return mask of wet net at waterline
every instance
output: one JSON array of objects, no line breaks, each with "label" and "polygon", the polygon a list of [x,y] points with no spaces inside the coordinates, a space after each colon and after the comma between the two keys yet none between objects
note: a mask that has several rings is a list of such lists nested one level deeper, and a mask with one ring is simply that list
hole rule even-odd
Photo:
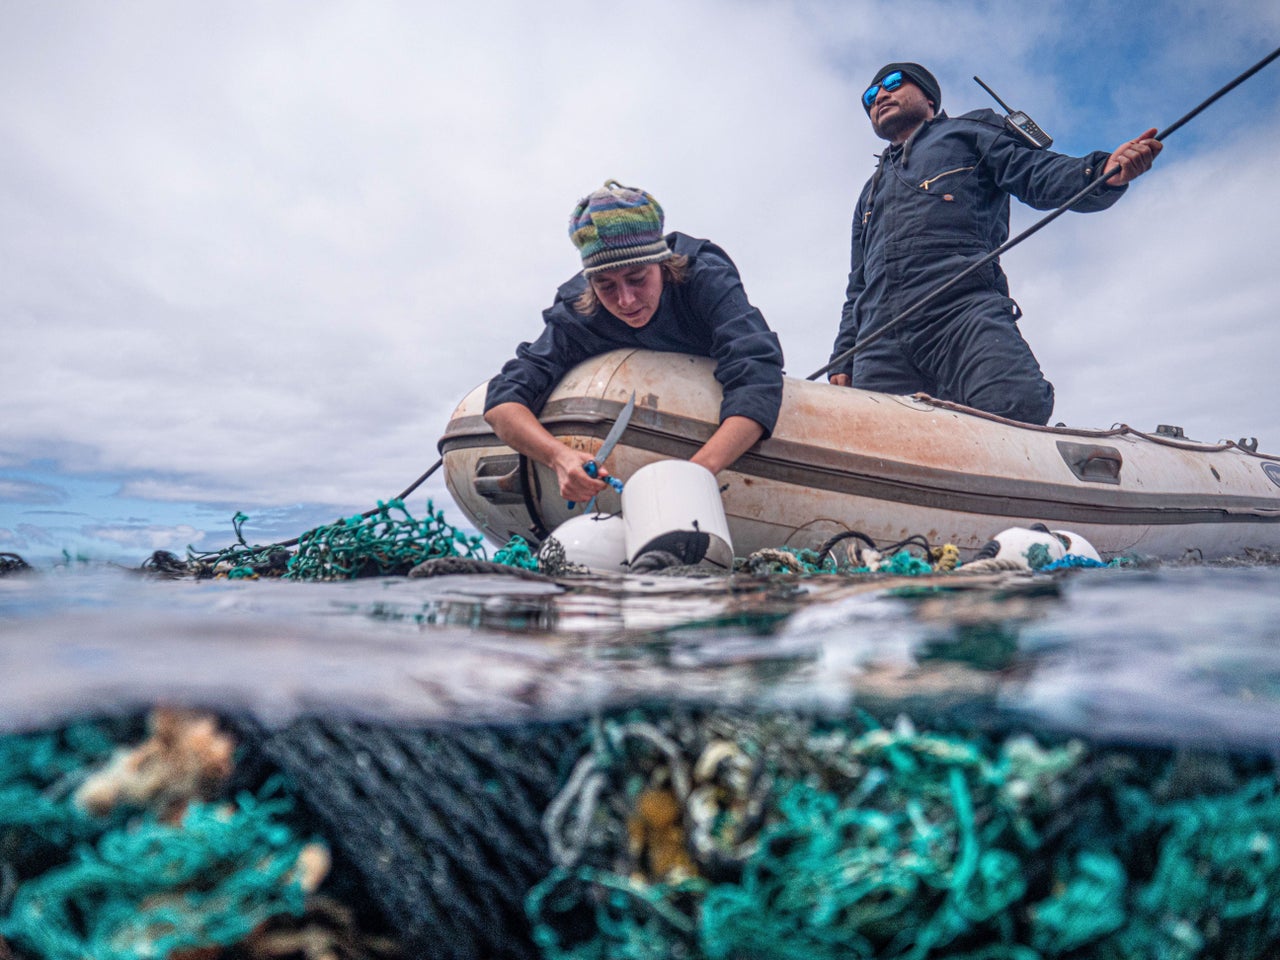
[{"label": "wet net at waterline", "polygon": [[[162,576],[225,577],[231,579],[274,577],[295,580],[334,580],[411,574],[417,576],[473,572],[500,573],[531,572],[555,577],[587,572],[566,559],[561,546],[552,536],[537,550],[517,535],[490,557],[482,537],[467,533],[448,522],[443,511],[427,500],[425,514],[417,518],[403,500],[380,501],[374,510],[309,530],[288,544],[252,545],[245,540],[243,526],[250,519],[241,512],[231,518],[237,543],[221,550],[202,552],[189,548],[185,560],[167,551],[157,551],[140,566],[143,572]],[[1024,562],[981,558],[962,565],[957,548],[950,544],[932,545],[919,534],[896,543],[879,545],[855,530],[834,537],[817,549],[784,547],[760,550],[734,561],[733,572],[757,575],[877,574],[907,576],[964,571],[968,573],[1029,569],[1046,572],[1072,567],[1103,565],[1083,556],[1052,557],[1044,547],[1031,547]],[[659,573],[706,574],[706,570],[678,567]],[[1111,565],[1128,564],[1128,558],[1117,558]]]}]

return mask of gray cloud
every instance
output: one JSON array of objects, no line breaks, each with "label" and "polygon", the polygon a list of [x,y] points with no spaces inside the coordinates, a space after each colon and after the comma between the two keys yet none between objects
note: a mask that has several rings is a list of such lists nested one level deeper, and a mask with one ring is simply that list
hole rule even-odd
[{"label": "gray cloud", "polygon": [[24,523],[17,525],[14,532],[17,543],[21,546],[29,546],[52,547],[57,543],[54,537],[45,529],[37,525]]},{"label": "gray cloud", "polygon": [[[1239,17],[1209,18],[1207,3],[1180,15],[1200,28],[1126,68],[1125,103],[1094,104],[1041,64],[1042,35],[1069,38],[1082,20],[1054,8],[1008,4],[663,2],[646,7],[644,21],[582,43],[584,26],[612,15],[585,0],[546,10],[525,5],[234,4],[216,11],[163,4],[6,5],[0,23],[0,309],[6,332],[0,467],[48,459],[64,470],[128,477],[119,495],[159,503],[357,507],[397,492],[429,465],[452,406],[540,327],[539,313],[576,264],[563,228],[573,200],[609,176],[641,184],[663,199],[671,228],[717,239],[739,263],[750,295],[782,336],[791,375],[804,376],[825,362],[842,302],[852,204],[879,148],[855,100],[869,70],[904,53],[936,65],[952,110],[987,104],[968,77],[976,71],[1056,117],[1081,151],[1136,133],[1132,119],[1188,106],[1233,69],[1260,23],[1280,27],[1268,4],[1227,4]],[[1027,335],[1059,392],[1058,417],[1085,424],[1181,422],[1196,436],[1252,434],[1280,450],[1280,398],[1266,368],[1280,345],[1275,316],[1280,280],[1262,258],[1280,242],[1268,199],[1277,146],[1276,81],[1263,75],[1241,102],[1274,104],[1247,127],[1172,141],[1158,168],[1108,214],[1064,218],[1006,259]],[[423,493],[447,500],[439,477]]]},{"label": "gray cloud", "polygon": [[66,491],[50,484],[0,477],[0,502],[35,505],[46,505],[64,502],[67,498]]},{"label": "gray cloud", "polygon": [[94,525],[86,527],[80,532],[86,537],[141,551],[167,550],[172,551],[184,551],[187,545],[203,537],[203,532],[188,525],[169,526],[132,524],[123,526]]}]

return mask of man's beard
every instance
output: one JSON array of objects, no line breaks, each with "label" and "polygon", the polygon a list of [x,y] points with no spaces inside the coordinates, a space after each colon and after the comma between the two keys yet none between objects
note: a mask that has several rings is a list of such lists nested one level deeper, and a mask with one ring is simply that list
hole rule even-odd
[{"label": "man's beard", "polygon": [[899,103],[897,111],[893,113],[882,122],[872,121],[873,130],[879,138],[891,142],[895,141],[909,133],[922,122],[928,118],[928,113],[922,109],[908,110]]}]

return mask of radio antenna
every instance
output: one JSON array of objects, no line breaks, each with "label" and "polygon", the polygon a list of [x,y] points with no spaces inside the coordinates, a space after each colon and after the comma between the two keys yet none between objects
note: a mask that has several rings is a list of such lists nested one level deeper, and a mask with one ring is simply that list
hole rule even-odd
[{"label": "radio antenna", "polygon": [[1013,109],[1000,98],[992,88],[975,75],[973,78],[984,90],[993,97],[999,105],[1003,108],[1006,113],[1014,113]]}]

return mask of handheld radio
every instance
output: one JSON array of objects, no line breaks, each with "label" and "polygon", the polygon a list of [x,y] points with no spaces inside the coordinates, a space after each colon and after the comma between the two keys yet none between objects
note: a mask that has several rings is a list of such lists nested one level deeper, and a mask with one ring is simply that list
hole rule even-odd
[{"label": "handheld radio", "polygon": [[1025,112],[1012,109],[985,83],[976,75],[972,78],[989,93],[1006,112],[1005,123],[1008,128],[1016,133],[1019,137],[1032,146],[1039,149],[1045,149],[1052,145],[1054,139],[1043,131]]}]

